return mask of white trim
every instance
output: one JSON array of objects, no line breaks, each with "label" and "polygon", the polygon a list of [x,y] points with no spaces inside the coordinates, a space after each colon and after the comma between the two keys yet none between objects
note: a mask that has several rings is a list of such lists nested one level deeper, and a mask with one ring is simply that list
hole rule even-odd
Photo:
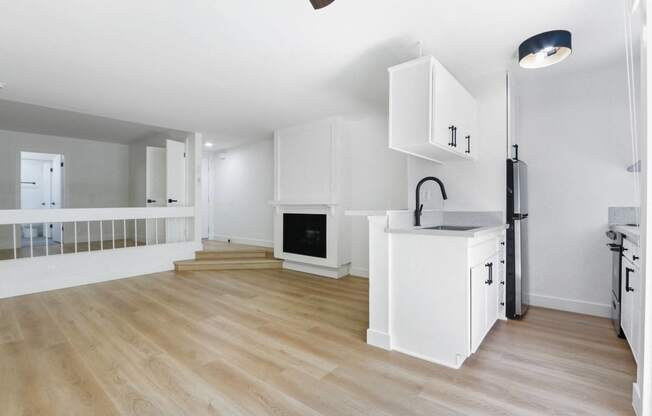
[{"label": "white trim", "polygon": [[327,277],[337,279],[341,278],[349,274],[350,265],[344,265],[337,268],[318,266],[288,261],[283,261],[283,268],[285,269]]},{"label": "white trim", "polygon": [[391,338],[389,334],[373,330],[369,328],[367,331],[367,344],[386,350],[391,351]]},{"label": "white trim", "polygon": [[429,362],[439,365],[454,369],[461,369],[462,365],[465,360],[461,360],[463,361],[457,365],[452,365],[449,363],[438,360],[425,355],[421,354],[405,349],[401,348],[393,347],[392,350],[423,360]]},{"label": "white trim", "polygon": [[535,306],[558,310],[583,314],[609,318],[611,315],[611,305],[557,297],[533,294],[529,294],[530,306]]},{"label": "white trim", "polygon": [[238,244],[257,246],[269,248],[273,247],[273,240],[267,240],[251,238],[243,237],[235,237],[226,235],[216,234],[210,235],[210,240],[226,242],[230,239],[231,243]]},{"label": "white trim", "polygon": [[642,399],[639,388],[638,383],[633,383],[632,394],[632,406],[636,415],[639,416],[643,415],[642,410]]},{"label": "white trim", "polygon": [[367,268],[357,267],[352,267],[354,266],[350,267],[350,275],[358,277],[367,278],[369,278],[369,271]]},{"label": "white trim", "polygon": [[22,210],[0,210],[0,225],[40,223],[78,222],[120,220],[166,218],[191,218],[195,216],[195,211],[194,207],[139,207],[137,208],[101,208],[79,209],[52,209],[42,210],[38,209]]}]

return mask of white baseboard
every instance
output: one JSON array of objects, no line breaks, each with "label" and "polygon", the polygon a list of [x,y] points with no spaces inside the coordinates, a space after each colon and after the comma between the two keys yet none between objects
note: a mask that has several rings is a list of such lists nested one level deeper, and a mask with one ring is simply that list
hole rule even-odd
[{"label": "white baseboard", "polygon": [[371,329],[367,329],[367,344],[386,350],[391,351],[391,337],[387,333],[376,331]]},{"label": "white baseboard", "polygon": [[358,277],[369,278],[369,270],[365,268],[355,267],[351,267],[350,270],[350,275]]},{"label": "white baseboard", "polygon": [[337,279],[341,278],[349,274],[349,265],[340,266],[339,268],[335,268],[320,266],[306,264],[293,262],[289,261],[284,261],[283,268],[285,269],[327,277]]},{"label": "white baseboard", "polygon": [[642,416],[642,399],[638,383],[633,383],[633,387],[632,391],[633,391],[632,405],[637,416]]},{"label": "white baseboard", "polygon": [[530,294],[530,305],[559,310],[608,318],[611,316],[611,306],[608,304],[602,304],[558,297]]},{"label": "white baseboard", "polygon": [[230,241],[235,244],[240,244],[256,246],[272,248],[273,246],[273,241],[260,239],[241,237],[231,236],[218,234],[214,234],[210,236],[210,240],[219,241]]},{"label": "white baseboard", "polygon": [[422,354],[416,353],[406,349],[400,347],[392,346],[392,350],[426,361],[439,365],[454,369],[460,369],[464,361],[464,360],[458,364],[453,364],[439,360],[433,358]]}]

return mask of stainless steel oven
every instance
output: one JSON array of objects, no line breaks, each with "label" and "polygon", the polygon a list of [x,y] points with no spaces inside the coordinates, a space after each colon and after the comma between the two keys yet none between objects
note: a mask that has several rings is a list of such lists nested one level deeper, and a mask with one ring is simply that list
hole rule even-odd
[{"label": "stainless steel oven", "polygon": [[612,284],[611,303],[611,316],[614,327],[619,337],[624,338],[624,334],[621,327],[621,286],[622,282],[621,273],[623,247],[622,243],[623,239],[621,234],[614,231],[609,231],[606,233],[608,240],[607,248],[608,246],[610,253],[612,270],[611,271]]}]

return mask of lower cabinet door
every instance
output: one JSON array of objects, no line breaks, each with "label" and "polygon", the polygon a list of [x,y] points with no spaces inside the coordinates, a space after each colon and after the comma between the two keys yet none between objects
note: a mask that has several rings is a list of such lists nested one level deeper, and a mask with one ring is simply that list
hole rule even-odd
[{"label": "lower cabinet door", "polygon": [[630,284],[632,291],[630,291],[630,296],[632,300],[631,317],[631,334],[630,345],[636,361],[639,362],[641,350],[641,320],[642,313],[641,306],[641,284],[639,271],[636,267],[632,267],[632,271],[630,273]]},{"label": "lower cabinet door", "polygon": [[633,304],[634,300],[633,294],[630,290],[632,283],[633,271],[632,273],[633,268],[626,259],[623,259],[622,266],[621,302],[621,327],[628,341],[631,346],[632,340],[632,317],[634,308]]},{"label": "lower cabinet door", "polygon": [[499,260],[497,255],[491,258],[488,264],[488,270],[490,281],[486,286],[486,333],[490,330],[498,319],[499,301],[500,303],[499,296],[500,279],[499,270]]},{"label": "lower cabinet door", "polygon": [[483,263],[471,269],[471,353],[475,353],[482,341],[486,333],[486,313],[487,309],[486,302],[486,281],[488,278],[487,270]]}]

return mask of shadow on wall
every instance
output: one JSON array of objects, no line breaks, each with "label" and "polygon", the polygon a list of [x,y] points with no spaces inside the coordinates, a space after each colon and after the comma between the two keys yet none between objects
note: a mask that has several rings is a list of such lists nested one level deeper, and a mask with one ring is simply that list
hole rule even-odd
[{"label": "shadow on wall", "polygon": [[375,107],[386,106],[389,90],[387,68],[418,57],[418,45],[414,40],[406,37],[397,37],[378,44],[358,56],[327,82],[329,88],[355,98],[361,102]]}]

